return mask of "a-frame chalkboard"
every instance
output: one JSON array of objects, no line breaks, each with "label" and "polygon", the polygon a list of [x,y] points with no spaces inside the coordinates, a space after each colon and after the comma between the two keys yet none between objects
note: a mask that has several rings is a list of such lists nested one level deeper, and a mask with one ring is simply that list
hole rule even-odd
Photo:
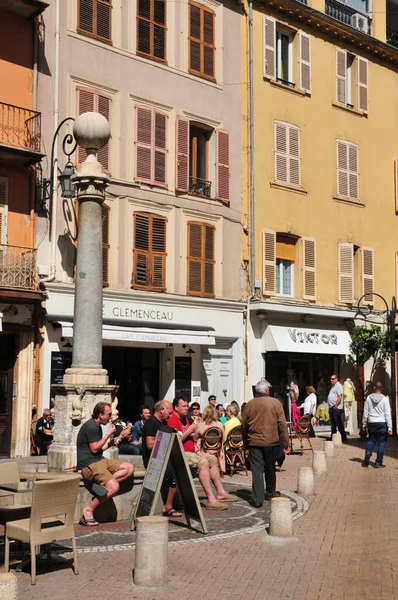
[{"label": "a-frame chalkboard", "polygon": [[207,528],[196,491],[194,483],[184,452],[179,434],[158,431],[147,468],[145,477],[134,512],[130,529],[134,530],[134,519],[137,517],[154,515],[158,501],[167,465],[170,461],[175,477],[177,487],[179,492],[188,526],[194,528],[190,521],[195,521],[201,525],[203,533],[207,534]]}]

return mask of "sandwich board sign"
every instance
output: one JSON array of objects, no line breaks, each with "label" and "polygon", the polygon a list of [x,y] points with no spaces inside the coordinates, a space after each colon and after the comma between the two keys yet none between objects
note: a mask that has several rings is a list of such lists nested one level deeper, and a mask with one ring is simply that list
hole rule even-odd
[{"label": "sandwich board sign", "polygon": [[132,531],[134,527],[134,521],[136,517],[149,516],[154,516],[167,466],[170,460],[177,487],[183,506],[188,526],[191,527],[191,521],[198,522],[201,526],[203,533],[208,533],[207,528],[189,466],[187,462],[179,434],[163,431],[158,431],[147,468],[145,477],[133,515],[131,526]]}]

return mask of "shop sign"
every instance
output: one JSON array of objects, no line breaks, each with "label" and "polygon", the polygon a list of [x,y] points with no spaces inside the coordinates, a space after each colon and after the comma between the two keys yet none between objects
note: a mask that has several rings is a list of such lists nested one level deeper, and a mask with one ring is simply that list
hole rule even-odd
[{"label": "shop sign", "polygon": [[2,315],[2,319],[3,324],[7,323],[12,324],[32,325],[33,305],[29,304],[5,303],[7,304],[2,303],[0,306],[0,312]]},{"label": "shop sign", "polygon": [[334,333],[329,334],[317,332],[310,332],[303,330],[294,329],[288,328],[288,333],[290,337],[294,343],[303,343],[333,345],[338,345],[338,336]]},{"label": "shop sign", "polygon": [[337,330],[291,327],[287,327],[276,325],[269,325],[266,330],[265,341],[265,351],[297,352],[321,354],[350,355],[350,336],[347,330]]},{"label": "shop sign", "polygon": [[174,318],[174,312],[169,310],[160,309],[156,307],[140,307],[135,304],[119,303],[113,303],[105,302],[103,306],[103,318],[135,321],[158,322],[173,322]]}]

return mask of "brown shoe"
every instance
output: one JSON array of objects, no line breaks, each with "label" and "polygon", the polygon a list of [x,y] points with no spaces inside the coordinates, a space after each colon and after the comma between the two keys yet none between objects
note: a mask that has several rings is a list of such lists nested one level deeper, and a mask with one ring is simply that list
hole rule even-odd
[{"label": "brown shoe", "polygon": [[267,501],[271,501],[273,498],[277,498],[281,496],[281,493],[278,491],[274,491],[276,492],[272,495],[265,495],[265,500]]}]

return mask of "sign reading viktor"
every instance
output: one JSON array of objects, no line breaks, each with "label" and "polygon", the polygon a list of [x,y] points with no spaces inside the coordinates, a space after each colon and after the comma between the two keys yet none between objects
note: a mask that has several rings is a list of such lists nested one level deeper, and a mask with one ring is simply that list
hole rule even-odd
[{"label": "sign reading viktor", "polygon": [[271,351],[292,352],[322,354],[343,355],[350,355],[350,336],[347,330],[341,329],[303,328],[287,327],[280,325],[268,325],[265,334],[265,351]]},{"label": "sign reading viktor", "polygon": [[302,330],[292,329],[288,328],[288,333],[293,342],[317,344],[323,344],[338,345],[338,336],[333,333],[329,334],[316,332],[309,332]]}]

